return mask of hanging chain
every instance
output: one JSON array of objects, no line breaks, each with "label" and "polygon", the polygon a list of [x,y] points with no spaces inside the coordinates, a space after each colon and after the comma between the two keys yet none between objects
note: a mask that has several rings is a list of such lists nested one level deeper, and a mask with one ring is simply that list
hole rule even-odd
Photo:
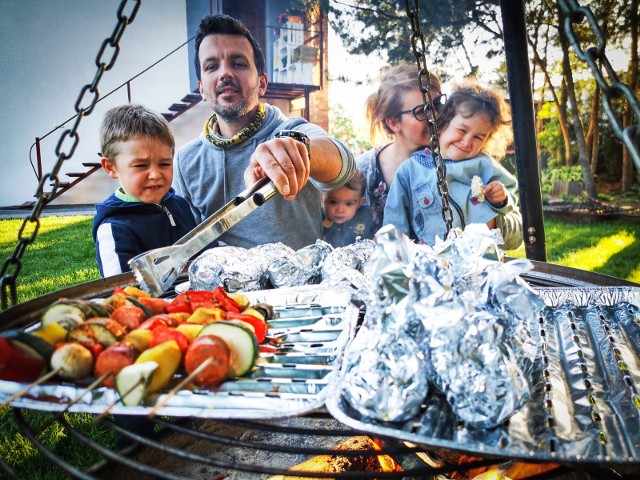
[{"label": "hanging chain", "polygon": [[[602,98],[603,107],[607,114],[613,131],[625,144],[633,160],[637,170],[640,171],[640,154],[639,150],[640,138],[640,126],[632,123],[624,129],[612,105],[611,100],[624,96],[634,114],[636,123],[640,117],[640,107],[632,89],[619,80],[605,53],[606,39],[591,9],[580,6],[577,0],[558,0],[559,5],[565,17],[564,22],[564,28],[566,35],[578,58],[587,63],[590,67],[597,83],[603,93]],[[583,49],[573,30],[573,24],[580,23],[586,18],[598,45]],[[609,81],[604,77],[601,67],[606,71]]]},{"label": "hanging chain", "polygon": [[[78,128],[83,117],[91,113],[99,98],[98,85],[104,73],[113,67],[120,50],[119,42],[127,25],[133,22],[142,0],[133,0],[134,4],[128,17],[124,12],[128,0],[122,0],[117,12],[118,22],[110,37],[106,38],[102,44],[96,58],[97,71],[92,83],[84,86],[81,90],[75,105],[76,119],[71,129],[64,131],[55,149],[57,160],[51,172],[43,176],[37,188],[35,196],[37,200],[29,217],[25,218],[18,233],[18,240],[13,254],[6,259],[0,271],[0,293],[2,310],[17,304],[17,298],[16,281],[22,266],[22,258],[28,245],[34,242],[40,226],[39,216],[44,206],[52,200],[60,185],[58,174],[64,161],[72,157],[79,142]],[[111,51],[111,58],[107,61],[101,59],[109,47]],[[92,95],[86,107],[82,107],[86,92]],[[51,191],[45,193],[45,188],[48,183],[51,187]]]},{"label": "hanging chain", "polygon": [[444,239],[448,236],[453,224],[453,215],[449,201],[449,192],[446,180],[446,167],[440,153],[439,139],[436,121],[436,111],[434,107],[430,87],[430,73],[427,67],[425,38],[421,30],[419,15],[419,0],[414,0],[414,8],[410,8],[410,0],[405,0],[406,12],[411,24],[411,43],[412,51],[416,58],[418,69],[418,81],[423,101],[423,111],[426,117],[431,136],[430,145],[437,173],[437,188],[442,200],[442,217],[446,227]]}]

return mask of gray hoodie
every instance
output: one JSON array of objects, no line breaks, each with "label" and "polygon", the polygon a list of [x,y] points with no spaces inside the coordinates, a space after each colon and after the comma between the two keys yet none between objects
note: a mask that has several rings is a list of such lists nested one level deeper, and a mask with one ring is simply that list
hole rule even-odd
[{"label": "gray hoodie", "polygon": [[260,129],[254,136],[239,144],[223,149],[214,145],[202,133],[198,138],[184,146],[177,152],[173,186],[179,194],[189,202],[198,223],[211,215],[245,189],[243,174],[257,145],[270,139],[280,130],[296,130],[304,133],[311,138],[325,136],[330,138],[339,149],[342,160],[342,169],[337,178],[328,184],[310,180],[292,203],[277,195],[229,230],[219,240],[230,245],[249,248],[262,244],[280,242],[296,250],[313,243],[322,236],[321,192],[337,188],[345,184],[355,172],[355,163],[351,152],[340,142],[327,134],[323,129],[299,117],[287,119],[277,107],[266,104],[266,117]]}]

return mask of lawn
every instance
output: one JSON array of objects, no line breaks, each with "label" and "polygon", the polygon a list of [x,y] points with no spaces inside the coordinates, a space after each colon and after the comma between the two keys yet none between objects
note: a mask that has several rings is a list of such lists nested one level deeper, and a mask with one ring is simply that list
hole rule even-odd
[{"label": "lawn", "polygon": [[[44,217],[34,244],[28,246],[24,255],[22,268],[18,276],[18,297],[21,302],[76,284],[99,278],[95,260],[95,252],[91,236],[91,217]],[[640,283],[640,224],[617,221],[580,225],[549,219],[545,223],[548,262],[605,274]],[[0,428],[3,433],[0,443],[0,458],[10,464],[23,478],[60,479],[69,477],[41,457],[33,445],[20,433],[10,408],[4,408],[0,413]],[[98,461],[100,456],[91,449],[81,447],[77,442],[69,437],[58,422],[48,425],[51,415],[39,412],[24,412],[28,422],[43,429],[40,438],[48,448],[80,468],[84,468]],[[100,424],[92,425],[90,415],[64,415],[75,427],[109,448],[114,446],[113,430]],[[17,233],[22,224],[22,220],[0,220],[0,255],[3,262],[13,253],[17,242]],[[508,256],[524,257],[524,246],[517,250],[507,252]]]}]

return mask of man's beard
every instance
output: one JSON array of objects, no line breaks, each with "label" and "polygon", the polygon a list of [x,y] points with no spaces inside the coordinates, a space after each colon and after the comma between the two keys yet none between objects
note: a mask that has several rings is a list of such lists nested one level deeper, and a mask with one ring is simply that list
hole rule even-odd
[{"label": "man's beard", "polygon": [[232,121],[249,114],[256,104],[259,97],[258,93],[259,87],[257,83],[255,87],[249,91],[247,96],[243,96],[239,102],[231,105],[222,105],[216,101],[212,103],[212,109],[218,116],[227,121]]}]

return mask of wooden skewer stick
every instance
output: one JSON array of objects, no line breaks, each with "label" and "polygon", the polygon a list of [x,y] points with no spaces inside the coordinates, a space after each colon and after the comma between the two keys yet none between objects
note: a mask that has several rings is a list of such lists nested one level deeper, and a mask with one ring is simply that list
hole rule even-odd
[{"label": "wooden skewer stick", "polygon": [[159,409],[166,405],[171,398],[180,390],[186,385],[192,382],[193,379],[213,361],[214,357],[210,357],[201,364],[189,375],[185,378],[166,394],[162,400],[156,404],[150,413],[148,417],[154,417],[157,413]]},{"label": "wooden skewer stick", "polygon": [[119,399],[116,400],[109,405],[107,407],[104,411],[94,418],[91,424],[92,426],[96,424],[103,419],[109,414],[110,410],[120,402],[120,398],[124,398],[136,388],[145,381],[142,377],[139,381],[132,385],[132,387],[123,394],[119,395]]},{"label": "wooden skewer stick", "polygon": [[94,389],[102,384],[108,377],[112,375],[112,372],[107,372],[93,382],[88,386],[74,399],[67,403],[65,409],[59,412],[54,415],[41,427],[38,430],[35,434],[37,436],[41,434],[44,431],[52,424],[65,414],[72,406],[81,400],[83,396]]},{"label": "wooden skewer stick", "polygon": [[13,395],[5,401],[0,405],[0,410],[14,401],[22,397],[28,393],[32,388],[41,384],[45,382],[54,376],[58,374],[61,369],[57,369],[51,371],[40,377],[35,381],[22,390]]}]

